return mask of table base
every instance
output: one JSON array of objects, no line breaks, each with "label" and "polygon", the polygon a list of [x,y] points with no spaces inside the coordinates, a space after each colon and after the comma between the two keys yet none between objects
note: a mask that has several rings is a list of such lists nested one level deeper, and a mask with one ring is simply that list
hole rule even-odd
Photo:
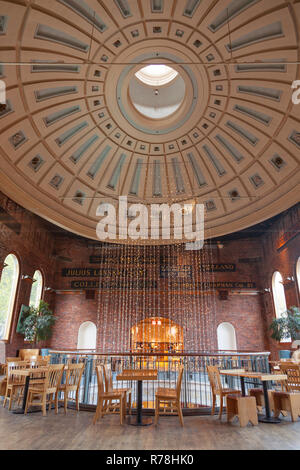
[{"label": "table base", "polygon": [[136,417],[132,416],[131,416],[127,418],[127,424],[134,426],[148,426],[153,424],[153,419],[148,417],[142,417],[141,421],[139,422],[138,422]]},{"label": "table base", "polygon": [[264,415],[259,415],[258,417],[258,421],[262,423],[279,424],[281,421],[281,419],[274,417],[268,417]]}]

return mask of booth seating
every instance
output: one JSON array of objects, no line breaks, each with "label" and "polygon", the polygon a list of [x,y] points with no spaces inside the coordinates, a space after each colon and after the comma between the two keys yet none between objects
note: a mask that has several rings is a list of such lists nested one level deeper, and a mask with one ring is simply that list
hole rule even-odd
[{"label": "booth seating", "polygon": [[227,395],[226,399],[227,417],[227,422],[231,422],[234,418],[234,417],[238,416],[241,427],[246,427],[249,422],[254,426],[258,425],[258,418],[255,397],[246,397],[231,395]]}]

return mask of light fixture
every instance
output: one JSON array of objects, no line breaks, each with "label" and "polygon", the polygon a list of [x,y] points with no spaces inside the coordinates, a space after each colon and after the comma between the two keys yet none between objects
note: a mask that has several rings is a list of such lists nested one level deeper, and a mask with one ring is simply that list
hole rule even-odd
[{"label": "light fixture", "polygon": [[9,265],[6,263],[3,264],[3,269],[7,267]]},{"label": "light fixture", "polygon": [[271,292],[270,288],[264,288],[264,292],[269,293]]},{"label": "light fixture", "polygon": [[159,91],[160,90],[156,89],[154,91],[155,96],[158,96],[159,95]]},{"label": "light fixture", "polygon": [[22,275],[21,279],[27,281],[31,281],[32,283],[37,282],[35,281],[37,280],[32,277],[28,275]]},{"label": "light fixture", "polygon": [[45,287],[45,289],[43,290],[48,291],[54,291],[54,289],[50,287]]}]

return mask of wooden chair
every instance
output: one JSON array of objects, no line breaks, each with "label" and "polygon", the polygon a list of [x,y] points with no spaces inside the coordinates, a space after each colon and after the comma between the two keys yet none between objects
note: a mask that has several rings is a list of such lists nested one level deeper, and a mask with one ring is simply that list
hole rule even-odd
[{"label": "wooden chair", "polygon": [[25,383],[25,377],[19,376],[13,374],[14,370],[20,369],[24,369],[28,368],[28,361],[18,361],[16,362],[8,362],[7,366],[6,385],[6,390],[3,405],[5,408],[7,400],[9,401],[9,405],[8,409],[11,410],[12,402],[17,395],[19,403],[21,396]]},{"label": "wooden chair", "polygon": [[28,393],[25,410],[25,414],[27,414],[28,408],[30,406],[42,406],[43,416],[47,416],[46,407],[49,403],[49,411],[51,408],[52,402],[55,401],[55,407],[56,415],[58,412],[58,397],[57,390],[60,384],[64,368],[64,364],[56,364],[48,366],[48,367],[45,373],[45,378],[43,383],[39,385],[33,385],[29,386]]},{"label": "wooden chair", "polygon": [[228,423],[232,421],[235,416],[238,416],[241,427],[245,427],[250,422],[253,426],[258,425],[258,418],[257,413],[256,402],[255,397],[248,397],[250,396],[245,397],[232,395],[227,395],[226,398],[227,420]]},{"label": "wooden chair", "polygon": [[227,395],[232,394],[240,395],[242,393],[238,390],[227,388],[223,388],[222,384],[218,366],[207,366],[207,370],[212,392],[213,402],[211,414],[213,415],[215,414],[216,398],[219,394],[220,398],[220,402],[219,419],[221,419],[223,410],[223,400]]},{"label": "wooden chair", "polygon": [[131,412],[131,395],[132,393],[131,388],[114,388],[113,385],[113,378],[111,368],[106,364],[102,366],[103,368],[103,373],[105,385],[105,390],[108,391],[125,392],[125,393],[127,397],[127,411],[130,416]]},{"label": "wooden chair", "polygon": [[180,365],[179,372],[176,387],[176,389],[168,388],[157,388],[155,396],[155,425],[157,425],[159,416],[160,409],[160,405],[163,405],[164,414],[169,415],[173,415],[175,411],[177,411],[179,418],[181,426],[183,426],[183,418],[180,399],[182,378],[183,376],[184,367]]},{"label": "wooden chair", "polygon": [[79,392],[81,381],[82,376],[84,369],[84,363],[76,363],[72,364],[69,364],[67,367],[65,382],[64,384],[60,384],[57,390],[57,395],[60,391],[64,393],[64,409],[65,415],[67,412],[67,405],[69,397],[69,392],[75,392],[76,409],[79,411]]},{"label": "wooden chair", "polygon": [[96,366],[97,379],[98,387],[98,398],[96,412],[94,417],[93,424],[96,424],[97,420],[102,417],[106,414],[120,414],[120,424],[123,425],[125,412],[126,396],[126,392],[114,391],[104,391],[104,386],[103,375],[101,366]]},{"label": "wooden chair", "polygon": [[274,414],[277,418],[280,414],[280,413],[284,414],[284,412],[291,412],[291,417],[293,422],[297,421],[300,414],[300,365],[293,363],[280,363],[280,369],[282,373],[287,375],[287,379],[284,385],[286,390],[284,391],[272,391],[272,396],[274,404]]}]

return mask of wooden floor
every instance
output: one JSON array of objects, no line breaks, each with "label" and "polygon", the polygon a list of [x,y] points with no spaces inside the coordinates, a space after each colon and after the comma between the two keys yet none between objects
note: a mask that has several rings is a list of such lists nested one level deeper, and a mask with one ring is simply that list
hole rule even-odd
[{"label": "wooden floor", "polygon": [[184,417],[185,427],[181,428],[176,417],[162,417],[157,428],[152,426],[142,428],[126,425],[120,427],[118,416],[106,416],[94,426],[92,422],[93,412],[78,412],[70,410],[66,416],[60,408],[58,416],[52,411],[44,419],[40,413],[34,413],[26,416],[22,415],[15,415],[2,407],[0,402],[0,449],[20,450],[35,449],[72,449],[139,450],[143,449],[156,450],[191,450],[195,449],[218,450],[240,449],[245,450],[281,449],[300,450],[300,421],[294,424],[286,418],[278,425],[270,424],[260,424],[256,427],[249,427],[241,429],[237,423],[227,425],[223,416],[223,422],[219,422],[218,417]]}]

